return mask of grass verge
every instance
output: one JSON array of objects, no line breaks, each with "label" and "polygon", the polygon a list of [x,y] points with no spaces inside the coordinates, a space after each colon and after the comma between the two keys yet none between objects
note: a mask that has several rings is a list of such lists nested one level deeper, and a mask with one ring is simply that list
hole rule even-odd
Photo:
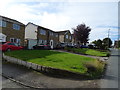
[{"label": "grass verge", "polygon": [[104,67],[104,63],[99,62],[98,60],[93,58],[77,55],[69,53],[64,52],[60,52],[47,50],[21,50],[17,51],[5,52],[5,55],[11,56],[22,60],[34,63],[45,66],[61,69],[68,70],[73,72],[77,72],[78,73],[87,75],[94,78],[95,77],[100,76],[102,72]]},{"label": "grass verge", "polygon": [[95,56],[99,56],[104,57],[109,56],[109,52],[104,52],[106,51],[102,52],[104,51],[93,50],[95,49],[82,48],[72,48],[66,47],[65,50],[70,51],[77,53],[85,54]]}]

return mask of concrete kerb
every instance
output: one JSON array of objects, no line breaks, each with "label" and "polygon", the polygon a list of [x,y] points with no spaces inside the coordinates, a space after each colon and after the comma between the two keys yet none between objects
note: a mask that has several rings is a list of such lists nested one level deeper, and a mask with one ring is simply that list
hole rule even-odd
[{"label": "concrete kerb", "polygon": [[31,68],[32,67],[32,63],[31,62],[27,62],[26,67]]}]

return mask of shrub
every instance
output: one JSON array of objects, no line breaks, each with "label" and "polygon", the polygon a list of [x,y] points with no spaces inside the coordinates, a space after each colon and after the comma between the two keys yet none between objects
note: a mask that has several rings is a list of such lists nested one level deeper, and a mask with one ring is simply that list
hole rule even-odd
[{"label": "shrub", "polygon": [[93,78],[100,77],[102,74],[104,70],[105,62],[97,60],[93,62],[84,62],[84,65],[87,69],[86,75],[87,74]]}]

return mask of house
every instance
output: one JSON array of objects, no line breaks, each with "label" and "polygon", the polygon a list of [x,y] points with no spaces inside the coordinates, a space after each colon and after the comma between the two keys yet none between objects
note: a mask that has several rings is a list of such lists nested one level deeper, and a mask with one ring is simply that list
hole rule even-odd
[{"label": "house", "polygon": [[115,48],[119,48],[119,44],[120,40],[116,40],[115,42],[114,40],[114,46]]},{"label": "house", "polygon": [[12,19],[2,16],[0,16],[0,42],[7,42],[8,41],[16,43],[19,45],[23,46],[24,44],[25,30],[25,25],[22,23],[16,20]]},{"label": "house", "polygon": [[59,37],[57,32],[54,32],[54,31],[43,27],[32,23],[30,22],[26,25],[25,32],[25,41],[26,45],[28,48],[29,49],[33,49],[33,46],[36,45],[40,45],[41,44],[46,45],[50,45],[50,46],[52,49],[55,48],[58,43]]},{"label": "house", "polygon": [[64,30],[66,31],[60,31],[56,32],[59,33],[59,43],[65,43],[67,45],[71,45],[72,43],[72,35],[70,31],[68,30]]}]

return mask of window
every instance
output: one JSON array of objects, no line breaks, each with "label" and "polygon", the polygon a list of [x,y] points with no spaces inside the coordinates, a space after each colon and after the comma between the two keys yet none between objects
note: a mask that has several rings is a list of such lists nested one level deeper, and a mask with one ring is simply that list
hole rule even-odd
[{"label": "window", "polygon": [[69,36],[70,41],[71,40],[71,36]]},{"label": "window", "polygon": [[58,37],[58,34],[55,34],[56,37]]},{"label": "window", "polygon": [[40,34],[42,35],[46,35],[46,31],[42,29],[40,29]]},{"label": "window", "polygon": [[66,35],[67,40],[68,39],[68,35]]},{"label": "window", "polygon": [[1,20],[0,21],[0,26],[2,27],[6,27],[6,22]]},{"label": "window", "polygon": [[18,30],[20,30],[20,25],[16,24],[13,24],[13,29]]},{"label": "window", "polygon": [[46,45],[47,44],[47,40],[44,40],[44,44]]},{"label": "window", "polygon": [[53,32],[50,32],[50,36],[53,36]]},{"label": "window", "polygon": [[19,46],[20,44],[20,39],[12,38],[10,38],[10,42],[17,43]]}]

